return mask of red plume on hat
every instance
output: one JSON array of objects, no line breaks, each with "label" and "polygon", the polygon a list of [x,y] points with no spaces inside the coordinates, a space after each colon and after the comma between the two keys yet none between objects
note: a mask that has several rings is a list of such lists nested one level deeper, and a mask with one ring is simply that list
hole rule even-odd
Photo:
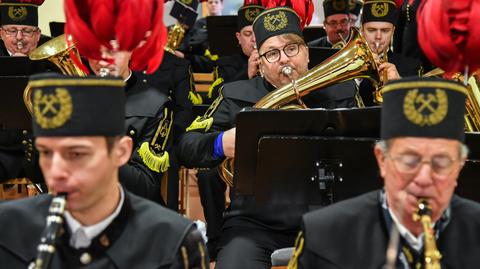
[{"label": "red plume on hat", "polygon": [[[161,62],[163,55],[167,34],[166,29],[163,23],[163,0],[65,0],[65,10],[66,20],[65,33],[71,35],[75,41],[80,54],[92,59],[101,59],[102,57],[100,50],[101,45],[111,50],[129,51],[133,52],[131,57],[130,66],[132,70],[144,70],[147,66],[147,72],[151,73],[157,69]],[[112,47],[111,40],[117,40],[118,44],[118,48]]]},{"label": "red plume on hat", "polygon": [[445,70],[447,76],[452,73],[457,72],[463,72],[467,66],[469,70],[474,71],[480,67],[480,28],[478,23],[480,15],[480,0],[427,0],[422,3],[417,13],[418,31],[418,41],[425,54],[433,64]]},{"label": "red plume on hat", "polygon": [[306,26],[310,24],[313,15],[314,7],[312,0],[261,0],[263,5],[266,9],[283,6],[290,7],[295,11],[300,18],[300,25],[302,29]]}]

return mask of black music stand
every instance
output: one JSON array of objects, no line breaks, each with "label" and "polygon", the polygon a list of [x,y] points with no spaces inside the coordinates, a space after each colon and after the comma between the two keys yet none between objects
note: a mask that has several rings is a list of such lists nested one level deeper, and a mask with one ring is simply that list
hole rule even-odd
[{"label": "black music stand", "polygon": [[209,49],[212,55],[226,56],[236,54],[242,52],[239,45],[235,34],[237,31],[237,16],[230,15],[228,16],[210,16],[206,17],[207,23],[208,39],[209,45]]},{"label": "black music stand", "polygon": [[332,137],[310,136],[293,136],[263,136],[260,140],[258,146],[255,191],[256,203],[263,204],[309,205],[310,209],[331,204],[335,202],[353,197],[381,188],[382,186],[373,152],[375,139],[367,138]]},{"label": "black music stand", "polygon": [[309,47],[309,60],[310,60],[308,64],[309,69],[310,69],[321,63],[339,51],[339,49],[328,48],[320,47]]},{"label": "black music stand", "polygon": [[[286,136],[307,137],[324,136],[331,137],[335,136],[352,137],[379,138],[380,110],[379,106],[361,109],[336,109],[332,110],[320,109],[298,110],[249,110],[240,112],[237,116],[235,172],[234,184],[236,192],[242,195],[254,195],[256,186],[259,180],[258,176],[257,165],[259,161],[259,142],[263,136]],[[277,154],[281,154],[283,145],[279,145]],[[280,167],[286,170],[287,167]],[[369,154],[373,154],[370,150]]]},{"label": "black music stand", "polygon": [[0,97],[0,127],[7,129],[21,129],[30,130],[32,125],[31,121],[31,117],[23,101],[23,93],[28,81],[28,77],[24,76],[10,77],[0,77]]}]

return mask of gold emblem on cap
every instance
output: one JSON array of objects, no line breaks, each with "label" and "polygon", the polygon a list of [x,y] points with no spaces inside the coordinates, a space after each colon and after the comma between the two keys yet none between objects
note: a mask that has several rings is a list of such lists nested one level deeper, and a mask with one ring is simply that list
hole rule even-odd
[{"label": "gold emblem on cap", "polygon": [[192,4],[192,0],[180,0],[181,2],[187,5],[191,5]]},{"label": "gold emblem on cap", "polygon": [[52,129],[57,128],[63,126],[68,119],[70,119],[73,110],[72,99],[67,89],[61,88],[57,88],[54,94],[45,94],[40,90],[36,91],[34,95],[34,117],[37,123],[41,128],[46,129]]},{"label": "gold emblem on cap", "polygon": [[334,10],[339,11],[345,10],[346,9],[345,2],[344,0],[333,0],[332,2],[332,6]]},{"label": "gold emblem on cap", "polygon": [[250,22],[253,22],[260,12],[260,9],[258,8],[247,8],[246,12],[245,13],[245,19]]},{"label": "gold emblem on cap", "polygon": [[448,97],[445,91],[440,89],[436,89],[434,93],[418,93],[419,89],[414,89],[409,91],[406,95],[404,99],[403,110],[404,114],[408,120],[414,124],[421,126],[428,126],[435,125],[443,121],[448,111]]},{"label": "gold emblem on cap", "polygon": [[388,3],[374,3],[371,7],[371,12],[374,17],[383,17],[387,15],[389,11],[389,8]]},{"label": "gold emblem on cap", "polygon": [[287,26],[288,22],[288,19],[286,15],[283,11],[279,11],[277,14],[273,15],[267,14],[265,17],[264,22],[264,26],[267,31],[277,31],[283,29]]},{"label": "gold emblem on cap", "polygon": [[27,8],[23,6],[10,6],[8,9],[8,17],[14,21],[21,21],[25,20],[28,14]]}]

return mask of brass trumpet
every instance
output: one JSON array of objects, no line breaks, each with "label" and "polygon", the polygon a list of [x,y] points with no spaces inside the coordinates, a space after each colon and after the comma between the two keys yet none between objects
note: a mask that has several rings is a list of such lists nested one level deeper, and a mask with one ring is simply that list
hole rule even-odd
[{"label": "brass trumpet", "polygon": [[418,210],[414,213],[413,218],[414,221],[420,221],[424,232],[424,269],[441,269],[440,261],[442,256],[436,245],[436,240],[434,232],[432,228],[432,224],[431,215],[432,215],[431,208],[426,199],[419,199],[418,204]]},{"label": "brass trumpet", "polygon": [[[299,103],[298,99],[310,93],[322,88],[330,86],[334,84],[358,78],[365,78],[370,79],[375,87],[380,83],[378,71],[373,55],[364,39],[357,28],[351,28],[350,39],[348,43],[341,50],[312,69],[302,77],[286,85],[271,92],[258,101],[253,108],[278,109],[299,107]],[[234,159],[228,158],[223,161],[219,167],[219,173],[224,181],[230,186],[233,187],[233,173]]]},{"label": "brass trumpet", "polygon": [[[375,42],[376,52],[379,58],[379,65],[385,62],[388,62],[388,56],[386,51],[380,52],[379,53],[380,46],[379,42]],[[375,91],[373,93],[373,99],[376,104],[382,104],[383,102],[383,96],[381,90],[381,86],[376,87]],[[388,75],[386,71],[384,70],[380,75],[382,78],[381,85],[385,85],[388,81]]]}]

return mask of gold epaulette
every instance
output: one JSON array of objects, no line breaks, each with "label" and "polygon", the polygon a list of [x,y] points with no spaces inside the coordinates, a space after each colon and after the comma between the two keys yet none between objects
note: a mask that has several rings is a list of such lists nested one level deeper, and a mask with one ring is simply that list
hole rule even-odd
[{"label": "gold epaulette", "polygon": [[199,130],[204,130],[205,132],[209,130],[213,123],[213,119],[212,115],[216,110],[223,99],[223,96],[221,92],[223,88],[222,89],[221,87],[219,96],[217,97],[207,110],[203,116],[197,116],[197,117],[186,129],[186,131]]},{"label": "gold epaulette", "polygon": [[211,60],[213,61],[217,61],[219,57],[219,56],[215,54],[211,54],[211,53],[208,48],[205,51],[204,56],[205,56]]},{"label": "gold epaulette", "polygon": [[293,254],[288,264],[288,269],[297,269],[298,267],[298,260],[303,250],[304,244],[304,240],[303,233],[304,232],[300,231],[295,242],[295,249]]},{"label": "gold epaulette", "polygon": [[208,98],[212,98],[213,91],[221,84],[224,82],[223,78],[220,77],[218,78],[213,82],[209,88],[208,95],[207,93]]}]

